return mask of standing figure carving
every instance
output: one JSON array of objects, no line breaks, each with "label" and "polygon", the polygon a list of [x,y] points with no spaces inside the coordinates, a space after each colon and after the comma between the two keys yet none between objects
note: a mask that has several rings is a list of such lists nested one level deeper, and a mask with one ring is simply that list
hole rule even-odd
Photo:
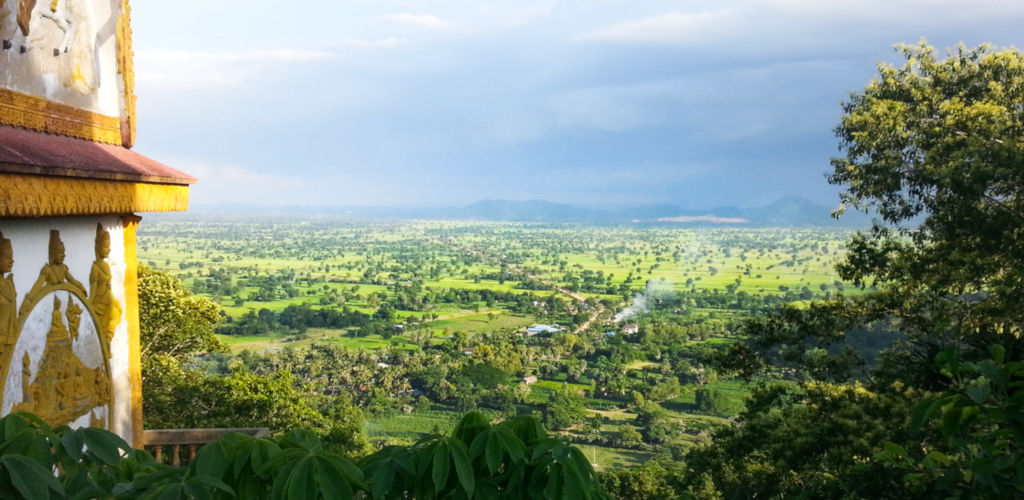
[{"label": "standing figure carving", "polygon": [[[40,272],[40,276],[27,294],[26,298],[36,298],[38,293],[46,286],[52,286],[67,283],[77,289],[82,297],[86,297],[87,293],[83,285],[73,277],[64,261],[66,256],[65,247],[62,241],[58,230],[51,230],[49,242],[49,259],[48,264],[44,265]],[[19,314],[28,313],[24,310],[33,300],[25,300],[22,305]]]},{"label": "standing figure carving", "polygon": [[97,320],[97,326],[100,330],[100,334],[109,352],[109,347],[117,326],[121,321],[122,309],[121,305],[114,296],[112,288],[112,274],[109,265],[106,261],[110,252],[110,233],[103,228],[101,224],[97,224],[95,247],[96,259],[93,264],[90,274],[90,295]]},{"label": "standing figure carving", "polygon": [[15,345],[18,325],[16,301],[17,297],[12,272],[14,260],[11,240],[7,239],[0,232],[0,364],[0,374],[6,374],[10,355]]}]

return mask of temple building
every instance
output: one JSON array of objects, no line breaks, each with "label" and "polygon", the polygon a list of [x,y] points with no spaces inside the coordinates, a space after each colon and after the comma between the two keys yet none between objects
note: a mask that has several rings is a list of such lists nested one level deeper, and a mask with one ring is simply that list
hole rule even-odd
[{"label": "temple building", "polygon": [[187,210],[189,187],[196,179],[132,151],[135,133],[135,104],[128,0],[0,0],[0,303],[0,416],[19,411],[32,411],[51,425],[91,426],[109,429],[138,447],[143,440],[141,373],[135,232],[142,212]]}]

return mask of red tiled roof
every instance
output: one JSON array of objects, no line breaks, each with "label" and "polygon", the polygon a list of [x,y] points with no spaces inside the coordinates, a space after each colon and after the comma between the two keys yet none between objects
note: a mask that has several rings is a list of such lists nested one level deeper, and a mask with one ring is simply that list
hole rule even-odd
[{"label": "red tiled roof", "polygon": [[0,125],[0,172],[116,180],[183,185],[196,183],[196,178],[123,147],[42,133]]}]

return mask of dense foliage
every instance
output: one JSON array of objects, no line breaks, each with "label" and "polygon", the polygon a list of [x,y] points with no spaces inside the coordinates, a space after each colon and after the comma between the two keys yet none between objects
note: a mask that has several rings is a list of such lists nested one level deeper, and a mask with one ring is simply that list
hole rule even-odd
[{"label": "dense foliage", "polygon": [[340,397],[319,406],[297,388],[290,372],[282,369],[269,374],[252,373],[244,364],[236,363],[219,373],[212,373],[195,363],[194,357],[201,353],[225,350],[213,332],[220,319],[218,306],[206,299],[191,294],[178,279],[166,273],[142,266],[139,273],[140,320],[142,326],[143,402],[147,428],[262,427],[268,427],[278,433],[300,428],[314,432],[346,450],[357,453],[366,451],[368,444],[362,433],[362,414]]},{"label": "dense foliage", "polygon": [[[840,298],[803,309],[789,307],[747,323],[748,343],[734,345],[720,366],[749,374],[764,370],[793,377],[797,384],[765,387],[755,395],[733,427],[716,433],[711,444],[688,455],[688,488],[704,487],[709,480],[723,496],[922,498],[1005,498],[1024,495],[1024,386],[1022,382],[1024,287],[1022,159],[1024,114],[1024,53],[1014,49],[954,48],[943,61],[924,44],[899,47],[908,62],[900,68],[881,65],[879,77],[845,104],[843,121],[836,133],[847,156],[833,161],[832,182],[847,186],[841,198],[853,207],[877,210],[879,216],[870,232],[856,235],[838,269],[844,279],[877,285],[880,291],[853,299]],[[848,341],[856,330],[892,342],[872,367]]]},{"label": "dense foliage", "polygon": [[577,448],[548,437],[537,421],[527,416],[492,425],[478,413],[468,413],[449,436],[433,435],[409,447],[388,447],[355,463],[342,455],[329,451],[321,440],[307,431],[293,430],[275,439],[256,438],[233,433],[205,446],[187,467],[174,467],[159,463],[145,451],[135,450],[116,435],[98,428],[51,428],[31,414],[13,414],[0,419],[0,494],[3,498],[36,500],[109,498],[130,499],[300,499],[480,498],[595,499],[606,498],[588,461]]}]

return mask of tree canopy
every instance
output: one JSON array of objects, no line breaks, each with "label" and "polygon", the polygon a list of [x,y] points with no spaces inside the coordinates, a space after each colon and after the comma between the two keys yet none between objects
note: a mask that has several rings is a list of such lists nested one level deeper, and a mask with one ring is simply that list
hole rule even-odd
[{"label": "tree canopy", "polygon": [[[1024,494],[1024,392],[1024,342],[1021,338],[1024,316],[1024,54],[1020,50],[957,46],[942,59],[926,42],[897,46],[906,61],[901,67],[882,64],[874,81],[844,102],[842,121],[835,131],[845,157],[833,159],[830,182],[844,186],[837,215],[850,208],[878,213],[871,230],[855,235],[837,269],[842,278],[863,286],[871,282],[879,291],[852,298],[839,297],[803,308],[789,307],[747,322],[748,343],[734,345],[720,366],[749,375],[765,369],[794,378],[798,383],[766,386],[757,391],[733,427],[716,433],[711,443],[686,457],[691,472],[683,481],[692,492],[711,484],[726,497],[750,496],[1003,498]],[[857,336],[884,340],[888,347],[872,364],[851,347]]]}]

